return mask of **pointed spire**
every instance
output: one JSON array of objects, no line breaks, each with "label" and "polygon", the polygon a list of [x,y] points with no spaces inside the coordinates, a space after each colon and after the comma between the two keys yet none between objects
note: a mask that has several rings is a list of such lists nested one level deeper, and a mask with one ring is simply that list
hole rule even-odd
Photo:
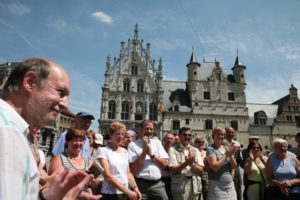
[{"label": "pointed spire", "polygon": [[239,57],[238,52],[238,48],[237,51],[237,55],[236,60],[234,66],[243,66],[243,65]]},{"label": "pointed spire", "polygon": [[135,26],[134,35],[134,40],[138,40],[138,25],[136,22]]},{"label": "pointed spire", "polygon": [[192,47],[192,54],[190,59],[190,63],[197,63],[196,57],[194,51],[194,47]]}]

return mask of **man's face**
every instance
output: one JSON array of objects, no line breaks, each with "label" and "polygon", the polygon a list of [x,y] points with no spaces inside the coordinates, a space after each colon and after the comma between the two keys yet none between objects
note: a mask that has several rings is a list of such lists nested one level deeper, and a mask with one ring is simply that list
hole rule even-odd
[{"label": "man's face", "polygon": [[175,140],[175,138],[173,134],[167,134],[164,138],[164,144],[169,145],[173,146],[172,145],[174,144]]},{"label": "man's face", "polygon": [[153,124],[151,123],[144,123],[143,127],[141,128],[140,129],[141,135],[142,137],[146,135],[147,136],[150,138],[153,136],[154,128]]},{"label": "man's face", "polygon": [[61,67],[50,66],[50,72],[49,76],[42,85],[36,85],[33,87],[28,100],[28,104],[25,109],[24,116],[25,119],[29,119],[29,122],[41,127],[50,124],[55,120],[57,115],[61,109],[66,109],[68,106],[68,101],[67,97],[70,92],[70,83],[69,78],[65,71]]},{"label": "man's face", "polygon": [[232,139],[234,138],[234,129],[233,128],[229,128],[227,132],[226,133],[226,138],[231,140]]},{"label": "man's face", "polygon": [[180,142],[184,145],[186,145],[190,143],[192,137],[192,133],[191,130],[185,130],[187,131],[183,131],[180,135],[179,133]]},{"label": "man's face", "polygon": [[81,129],[88,130],[91,124],[91,122],[92,118],[88,117],[87,117],[81,116],[83,117],[76,117],[74,120],[74,124],[75,128]]}]

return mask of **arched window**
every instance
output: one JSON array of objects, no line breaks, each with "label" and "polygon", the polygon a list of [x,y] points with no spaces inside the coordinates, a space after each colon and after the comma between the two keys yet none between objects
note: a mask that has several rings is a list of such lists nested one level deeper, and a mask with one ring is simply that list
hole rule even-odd
[{"label": "arched window", "polygon": [[123,101],[122,104],[121,119],[124,120],[128,120],[129,118],[129,103],[127,101]]},{"label": "arched window", "polygon": [[149,116],[149,120],[156,121],[157,119],[157,105],[154,103],[150,103]]},{"label": "arched window", "polygon": [[124,79],[123,86],[123,91],[125,92],[129,92],[130,90],[130,80],[128,79]]},{"label": "arched window", "polygon": [[138,80],[137,83],[137,92],[143,92],[144,90],[144,81],[142,80]]},{"label": "arched window", "polygon": [[116,115],[116,102],[114,100],[110,100],[109,103],[108,115],[108,119],[115,119]]},{"label": "arched window", "polygon": [[138,69],[137,65],[132,65],[131,68],[131,75],[138,75]]}]

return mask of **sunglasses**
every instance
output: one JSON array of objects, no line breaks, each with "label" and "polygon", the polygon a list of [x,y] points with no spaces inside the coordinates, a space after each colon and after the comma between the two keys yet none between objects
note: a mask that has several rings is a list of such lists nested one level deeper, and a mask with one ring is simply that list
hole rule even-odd
[{"label": "sunglasses", "polygon": [[192,137],[192,134],[187,134],[185,133],[181,135],[184,135],[182,136],[188,137]]},{"label": "sunglasses", "polygon": [[253,147],[250,149],[256,150],[260,150],[260,148],[258,147]]}]

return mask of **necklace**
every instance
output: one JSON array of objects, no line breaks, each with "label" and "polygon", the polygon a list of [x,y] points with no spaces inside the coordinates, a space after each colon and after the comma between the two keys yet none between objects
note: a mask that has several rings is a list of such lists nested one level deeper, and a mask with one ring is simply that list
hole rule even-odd
[{"label": "necklace", "polygon": [[81,156],[80,155],[76,156],[73,155],[67,151],[66,154],[70,159],[76,160],[80,160],[81,158]]}]

